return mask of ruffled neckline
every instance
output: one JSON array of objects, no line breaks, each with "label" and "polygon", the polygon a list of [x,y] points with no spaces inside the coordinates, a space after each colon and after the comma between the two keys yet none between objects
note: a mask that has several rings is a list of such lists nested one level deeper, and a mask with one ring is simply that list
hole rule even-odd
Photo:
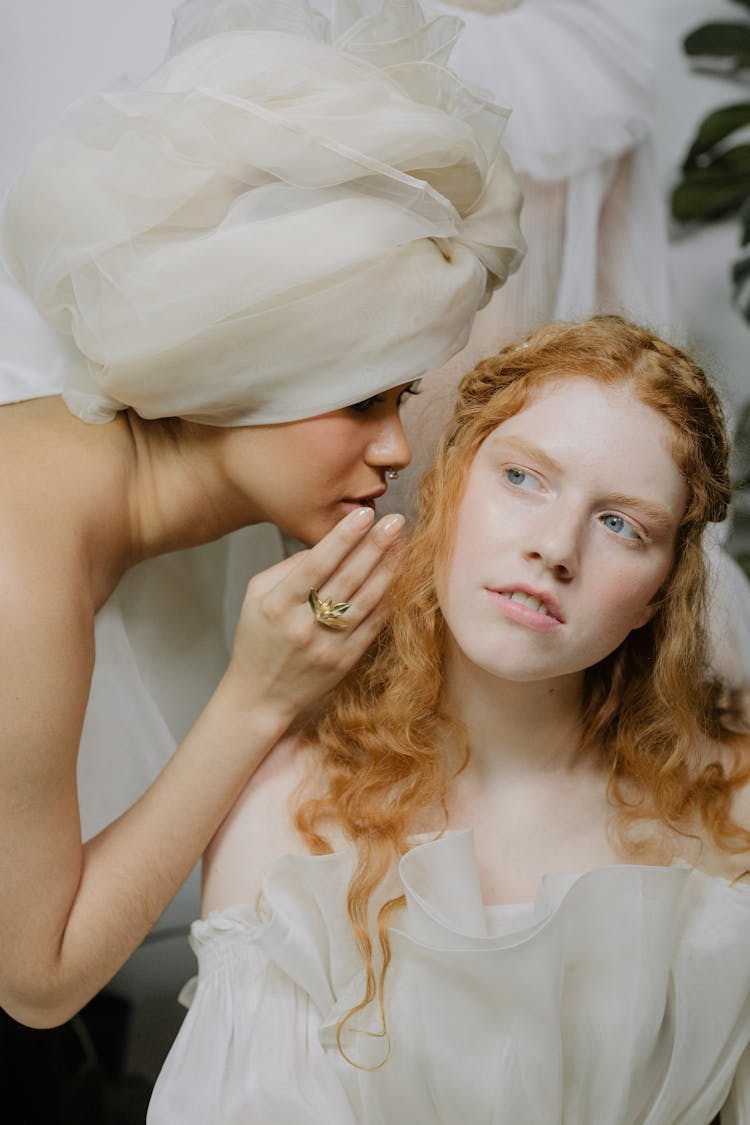
[{"label": "ruffled neckline", "polygon": [[[510,947],[533,939],[578,902],[618,894],[670,901],[676,906],[688,883],[693,885],[693,896],[714,904],[723,900],[741,910],[750,911],[750,887],[705,872],[678,858],[671,865],[611,864],[575,873],[551,872],[542,877],[533,900],[524,903],[486,904],[482,895],[472,829],[456,829],[437,837],[420,838],[388,875],[374,897],[374,909],[390,898],[404,893],[406,909],[394,917],[391,933],[428,948],[477,950]],[[346,915],[344,894],[354,869],[354,847],[324,855],[283,855],[272,863],[266,875],[258,905],[240,903],[214,911],[193,923],[190,934],[195,948],[237,929],[270,939],[279,922],[304,909],[298,897],[314,899],[323,917],[329,915],[330,904],[339,898],[343,919]],[[504,913],[513,923],[501,933],[495,932],[494,918]]]},{"label": "ruffled neckline", "polygon": [[[200,966],[200,978],[181,998],[193,1007],[183,1035],[194,1052],[171,1085],[182,1090],[182,1074],[201,1073],[205,1056],[214,1057],[213,1035],[220,1024],[229,1046],[218,1054],[217,1089],[224,1091],[232,1066],[258,1083],[261,1110],[252,1120],[314,1120],[301,1113],[269,1115],[269,1097],[286,1106],[296,1060],[307,1059],[315,1082],[329,1079],[316,1120],[391,1121],[551,1122],[666,1125],[711,1120],[723,1103],[750,1033],[750,891],[679,862],[670,866],[611,865],[572,875],[551,874],[542,879],[532,906],[510,914],[511,929],[497,936],[481,897],[472,831],[455,831],[414,845],[378,889],[373,906],[403,893],[406,905],[391,917],[391,959],[385,983],[388,1041],[384,1040],[381,1008],[376,998],[362,1008],[366,971],[346,912],[346,891],[356,857],[351,849],[325,856],[284,856],[268,871],[260,910],[246,904],[215,912],[194,927],[193,944]],[[256,1077],[269,1069],[269,1043],[281,1054],[285,1077],[275,1090]],[[354,1108],[350,1116],[337,1117],[330,1107],[331,1090]],[[210,1050],[201,1028],[211,1030]]]}]

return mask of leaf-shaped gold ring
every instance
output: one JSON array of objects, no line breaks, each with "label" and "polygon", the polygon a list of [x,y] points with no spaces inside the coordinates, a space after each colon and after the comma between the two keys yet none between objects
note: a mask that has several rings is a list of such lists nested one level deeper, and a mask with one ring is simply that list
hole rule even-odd
[{"label": "leaf-shaped gold ring", "polygon": [[341,620],[341,616],[351,607],[349,602],[334,603],[332,599],[321,600],[317,590],[311,587],[308,597],[308,603],[317,621],[328,628],[336,630],[342,630],[347,628],[346,623]]}]

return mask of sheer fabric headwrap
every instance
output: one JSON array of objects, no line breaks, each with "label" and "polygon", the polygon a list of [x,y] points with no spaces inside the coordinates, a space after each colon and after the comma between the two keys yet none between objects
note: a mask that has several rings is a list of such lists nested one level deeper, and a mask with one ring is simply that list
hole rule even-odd
[{"label": "sheer fabric headwrap", "polygon": [[128,406],[146,418],[177,416],[219,426],[280,422],[319,414],[361,400],[438,366],[465,343],[474,313],[520,262],[524,247],[518,224],[520,194],[499,139],[508,113],[461,83],[445,65],[462,23],[455,16],[428,15],[417,0],[338,0],[326,19],[304,0],[189,0],[178,11],[169,58],[155,73],[136,87],[86,99],[73,108],[60,131],[40,148],[7,199],[3,243],[9,267],[57,331],[73,336],[77,349],[68,366],[64,396],[70,409],[86,421],[103,423]]}]

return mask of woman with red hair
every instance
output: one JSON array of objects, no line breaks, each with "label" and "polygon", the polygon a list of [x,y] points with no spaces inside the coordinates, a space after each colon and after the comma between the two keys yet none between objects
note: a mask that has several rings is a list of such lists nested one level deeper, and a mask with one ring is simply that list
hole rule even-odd
[{"label": "woman with red hair", "polygon": [[399,563],[386,630],[357,667],[296,734],[285,739],[259,769],[209,849],[204,868],[204,917],[191,932],[200,967],[190,1010],[154,1093],[148,1125],[391,1121],[603,1125],[705,1125],[720,1111],[724,1125],[750,1122],[747,1049],[750,1038],[750,893],[748,889],[750,740],[707,664],[703,532],[724,515],[730,496],[725,430],[718,398],[700,367],[676,347],[617,316],[545,327],[479,364],[461,383],[456,410],[421,486],[418,522]]}]

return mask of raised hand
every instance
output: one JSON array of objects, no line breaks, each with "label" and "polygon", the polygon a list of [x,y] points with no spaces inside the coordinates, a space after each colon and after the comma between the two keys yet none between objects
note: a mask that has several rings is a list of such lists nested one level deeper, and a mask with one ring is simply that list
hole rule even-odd
[{"label": "raised hand", "polygon": [[[302,709],[332,688],[352,667],[376,637],[384,622],[383,597],[392,578],[397,552],[394,548],[405,522],[401,515],[384,516],[373,528],[373,512],[365,506],[347,515],[317,546],[299,553],[254,577],[248,586],[238,625],[232,657],[223,685],[241,706],[243,698],[250,707],[260,702],[274,708],[290,722]],[[310,601],[348,607],[336,615],[333,629],[315,615]]]}]

